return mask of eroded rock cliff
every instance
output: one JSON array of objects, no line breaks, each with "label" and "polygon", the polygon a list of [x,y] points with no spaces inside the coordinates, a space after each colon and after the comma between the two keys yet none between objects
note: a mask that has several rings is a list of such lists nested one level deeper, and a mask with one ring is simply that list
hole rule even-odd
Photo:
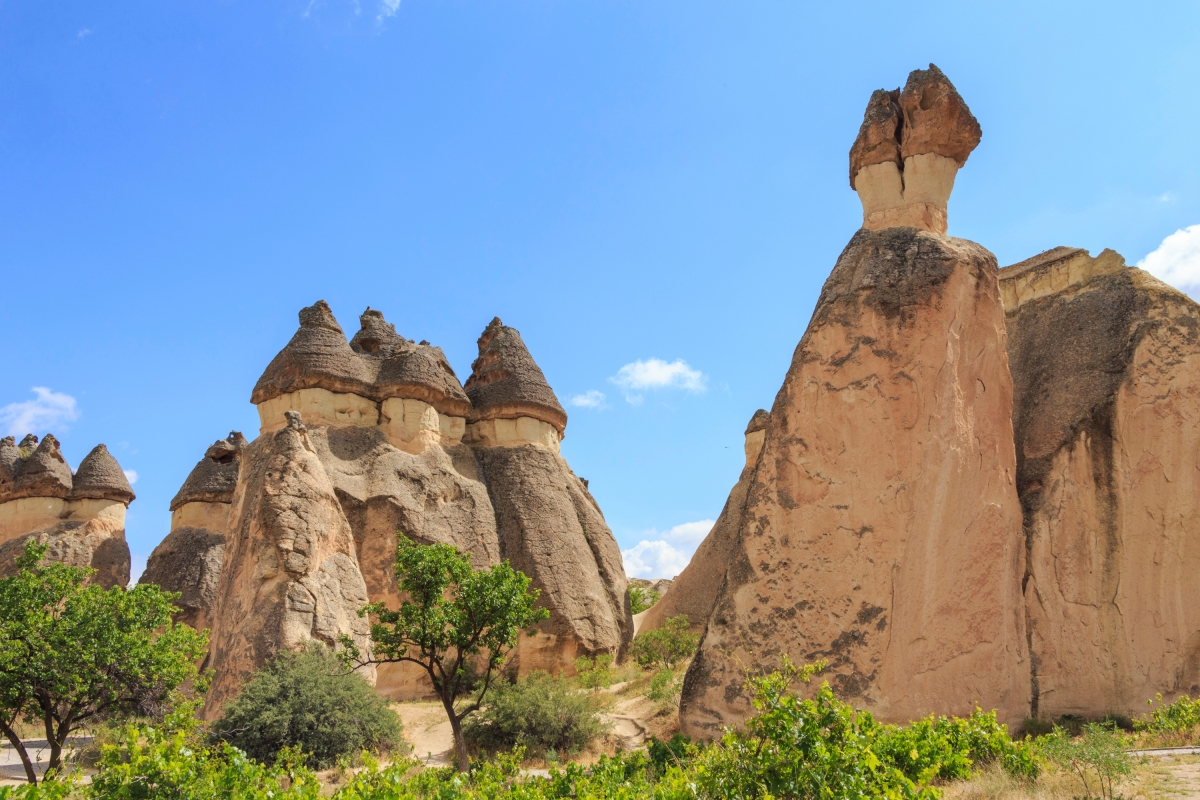
[{"label": "eroded rock cliff", "polygon": [[1157,691],[1167,696],[1200,693],[1200,495],[1200,305],[1107,250],[1094,259],[1081,249],[1058,248],[1000,271],[1000,283],[1008,313],[1009,357],[1014,383],[1017,476],[1028,546],[1025,592],[1033,679],[1033,716],[1140,714]]}]

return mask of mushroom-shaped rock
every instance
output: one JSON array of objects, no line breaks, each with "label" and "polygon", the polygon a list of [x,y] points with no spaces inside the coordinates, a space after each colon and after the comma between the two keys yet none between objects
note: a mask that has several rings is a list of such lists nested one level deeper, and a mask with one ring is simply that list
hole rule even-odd
[{"label": "mushroom-shaped rock", "polygon": [[420,400],[432,406],[440,413],[457,417],[467,417],[471,405],[464,390],[441,348],[432,346],[425,342],[417,345],[396,333],[394,325],[386,322],[381,312],[368,308],[360,318],[361,328],[351,341],[351,347],[364,358],[378,362],[372,397],[378,400],[396,398]]},{"label": "mushroom-shaped rock", "polygon": [[567,422],[567,416],[540,369],[534,361],[517,329],[505,326],[497,316],[486,328],[478,341],[479,355],[472,365],[472,374],[464,387],[472,405],[471,421],[531,417],[550,424],[562,435]]},{"label": "mushroom-shaped rock", "polygon": [[[52,497],[67,498],[71,493],[73,481],[71,471],[61,453],[57,439],[51,434],[47,434],[28,456],[21,459],[9,498],[34,497]],[[31,437],[27,437],[21,444],[25,445]]]},{"label": "mushroom-shaped rock", "polygon": [[237,483],[241,454],[247,445],[246,439],[240,432],[234,431],[225,439],[218,440],[207,449],[204,457],[195,466],[170,504],[170,510],[174,511],[188,502],[205,502],[230,503]]},{"label": "mushroom-shaped rock", "polygon": [[334,392],[368,396],[374,376],[368,364],[358,357],[350,345],[326,302],[321,300],[312,306],[302,309],[299,313],[300,329],[270,363],[258,381],[252,393],[251,402],[261,404],[281,395],[309,388],[319,388]]},{"label": "mushroom-shaped rock", "polygon": [[20,455],[13,436],[0,438],[0,503],[6,497],[16,476]]},{"label": "mushroom-shaped rock", "polygon": [[116,460],[109,452],[105,444],[99,444],[82,460],[74,476],[73,487],[71,494],[71,499],[98,499],[119,501],[127,506],[135,499],[135,495],[125,474]]},{"label": "mushroom-shaped rock", "polygon": [[981,139],[981,127],[951,82],[933,63],[928,70],[912,71],[903,90],[876,90],[870,98],[858,136],[850,150],[850,184],[859,194],[864,213],[863,227],[872,231],[892,227],[912,227],[944,234],[947,228],[947,205],[956,174]]}]

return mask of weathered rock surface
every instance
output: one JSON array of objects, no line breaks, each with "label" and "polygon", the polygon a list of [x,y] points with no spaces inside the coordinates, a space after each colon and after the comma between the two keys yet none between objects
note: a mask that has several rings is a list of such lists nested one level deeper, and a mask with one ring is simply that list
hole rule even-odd
[{"label": "weathered rock surface", "polygon": [[215,604],[229,523],[229,512],[238,480],[242,454],[248,444],[241,432],[234,431],[208,448],[171,502],[172,530],[151,554],[139,583],[154,584],[167,591],[181,593],[177,605],[181,609],[174,620],[197,629],[209,628],[212,623],[212,611]]},{"label": "weathered rock surface", "polygon": [[973,243],[907,227],[856,233],[832,270],[772,411],[728,569],[697,656],[685,679],[681,716],[684,733],[709,738],[750,711],[741,689],[745,667],[769,671],[783,651],[799,662],[829,659],[828,679],[840,695],[888,720],[908,720],[931,712],[966,714],[978,704],[1015,723],[1028,713],[1029,681],[1020,582],[1024,569],[1011,423],[1012,403],[1004,324],[994,256]]},{"label": "weathered rock surface", "polygon": [[742,523],[748,489],[756,467],[770,419],[769,412],[759,408],[754,414],[745,431],[745,465],[717,520],[697,549],[685,569],[674,581],[672,594],[665,596],[644,614],[638,631],[646,631],[661,627],[666,620],[683,614],[687,616],[693,631],[701,631],[707,623],[724,580]]},{"label": "weathered rock surface", "polygon": [[[243,470],[233,502],[232,517],[235,521],[228,534],[212,620],[210,665],[216,670],[203,713],[210,719],[236,694],[249,674],[280,649],[292,649],[314,640],[334,646],[341,635],[349,635],[365,652],[369,651],[369,623],[356,614],[368,601],[366,586],[358,566],[352,532],[306,428],[296,412],[288,412],[288,427],[250,443],[243,455]],[[374,670],[367,670],[367,677],[374,682]]]},{"label": "weathered rock surface", "polygon": [[1033,716],[1140,714],[1157,691],[1168,697],[1200,693],[1200,481],[1200,306],[1107,250],[1094,259],[1081,249],[1058,248],[1000,271],[1000,283],[1008,313],[1009,357],[1014,383],[1014,426],[1020,491],[1028,549],[1025,595],[1033,670]]},{"label": "weathered rock surface", "polygon": [[[213,628],[209,664],[217,673],[205,712],[211,715],[236,692],[247,675],[273,653],[314,638],[333,643],[338,631],[364,637],[367,627],[354,613],[369,600],[396,607],[400,600],[393,570],[397,531],[420,543],[447,543],[470,555],[479,569],[509,558],[532,577],[555,616],[539,634],[522,642],[512,665],[521,674],[536,668],[572,673],[576,654],[621,653],[631,634],[620,553],[594,501],[557,452],[567,417],[516,330],[494,321],[481,337],[471,402],[439,348],[405,339],[375,310],[367,309],[349,342],[326,304],[320,302],[300,312],[300,329],[264,372],[253,393],[262,422],[261,436],[248,446],[232,437],[211,447],[172,503],[173,530],[151,557],[144,580],[184,594],[182,620]],[[425,673],[413,665],[381,665],[374,677],[377,691],[395,699],[416,699],[431,693]]]},{"label": "weathered rock surface", "polygon": [[130,573],[130,555],[124,536],[126,508],[135,496],[121,468],[103,444],[97,446],[82,460],[74,476],[61,453],[57,439],[48,433],[40,442],[30,433],[18,445],[11,436],[0,439],[0,576],[12,574],[15,561],[31,538],[48,547],[45,558],[75,566],[95,568],[97,574],[91,579],[104,586],[127,585]]},{"label": "weathered rock surface", "polygon": [[981,127],[953,85],[934,64],[929,69],[912,71],[903,90],[877,90],[871,95],[857,139],[850,150],[850,184],[858,193],[863,206],[863,227],[874,231],[903,225],[944,234],[947,229],[947,204],[957,173],[981,139]]}]

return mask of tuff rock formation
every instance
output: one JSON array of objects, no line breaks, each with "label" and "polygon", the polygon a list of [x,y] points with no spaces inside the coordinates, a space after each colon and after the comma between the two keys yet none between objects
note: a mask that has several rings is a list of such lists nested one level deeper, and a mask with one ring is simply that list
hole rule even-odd
[{"label": "tuff rock formation", "polygon": [[40,442],[30,433],[18,445],[12,436],[0,438],[0,576],[12,574],[14,560],[23,552],[27,542],[32,539],[47,545],[47,559],[72,565],[97,569],[93,580],[104,586],[124,586],[129,582],[130,556],[124,535],[126,509],[136,496],[119,465],[103,444],[98,445],[82,460],[74,475],[62,455],[56,438],[48,433]]},{"label": "tuff rock formation", "polygon": [[182,609],[175,619],[196,629],[210,628],[211,614],[217,595],[217,586],[228,530],[230,508],[238,480],[242,454],[248,444],[242,433],[234,431],[208,448],[170,504],[172,515],[171,531],[153,552],[139,582],[166,586],[182,595],[176,604]]},{"label": "tuff rock formation", "polygon": [[713,527],[700,544],[682,573],[674,580],[672,592],[646,611],[639,628],[640,632],[661,627],[666,620],[683,614],[687,616],[693,631],[701,631],[708,621],[724,579],[742,522],[747,493],[763,444],[770,415],[766,410],[760,409],[755,412],[746,429],[744,447],[746,459],[744,467]]},{"label": "tuff rock formation", "polygon": [[934,64],[929,69],[912,71],[903,90],[876,90],[870,99],[859,134],[850,151],[850,184],[858,193],[864,210],[863,229],[871,230],[908,226],[943,234],[947,231],[947,204],[957,173],[981,139],[980,126],[953,85]]},{"label": "tuff rock formation", "polygon": [[1093,258],[1084,250],[1060,247],[1000,271],[1000,286],[1007,310],[1009,359],[1013,378],[1017,477],[1028,549],[1024,589],[1032,666],[1032,716],[1138,714],[1158,691],[1169,700],[1180,693],[1200,694],[1200,464],[1200,306],[1108,250]]},{"label": "tuff rock formation", "polygon": [[[522,641],[511,666],[522,673],[536,668],[572,671],[575,655],[622,652],[632,633],[618,548],[593,499],[558,453],[567,417],[516,331],[495,319],[480,338],[480,354],[466,392],[439,348],[405,339],[374,309],[360,317],[360,329],[349,341],[323,300],[300,312],[300,329],[267,368],[251,394],[261,419],[260,437],[251,443],[217,442],[173,501],[173,531],[151,558],[145,579],[194,599],[184,613],[213,629],[209,663],[217,674],[205,711],[211,717],[236,691],[247,674],[278,649],[314,639],[332,642],[342,632],[361,640],[367,628],[354,612],[368,601],[399,604],[393,568],[397,531],[420,543],[447,543],[469,554],[478,569],[507,558],[533,578],[553,616],[537,634]],[[377,691],[395,699],[413,699],[430,693],[423,671],[412,665],[381,665],[374,677]]]},{"label": "tuff rock formation", "polygon": [[[894,156],[872,163],[864,154],[880,100],[877,92],[852,155],[853,178],[864,204],[864,227],[855,234],[832,270],[771,412],[727,568],[699,650],[685,678],[680,720],[685,734],[710,738],[751,710],[741,688],[745,671],[774,669],[781,651],[800,662],[828,659],[827,677],[839,695],[887,720],[908,720],[931,712],[965,714],[979,704],[1013,723],[1028,714],[1029,678],[1021,587],[1024,564],[1012,429],[1012,385],[1007,362],[1004,313],[993,255],[975,243],[945,236],[944,207],[953,174],[979,136],[972,116],[944,76],[934,68],[913,73],[897,101],[903,123],[897,122],[903,171]],[[899,204],[880,207],[876,202],[885,179],[893,182]],[[934,183],[942,195],[924,191]]]}]

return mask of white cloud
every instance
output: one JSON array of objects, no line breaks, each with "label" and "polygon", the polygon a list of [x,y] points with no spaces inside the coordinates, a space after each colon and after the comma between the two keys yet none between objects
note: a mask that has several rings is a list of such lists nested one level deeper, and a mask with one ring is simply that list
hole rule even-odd
[{"label": "white cloud", "polygon": [[598,390],[590,390],[583,394],[573,396],[569,401],[569,404],[577,407],[597,409],[601,409],[605,407],[606,395]]},{"label": "white cloud", "polygon": [[648,389],[676,388],[698,393],[706,390],[708,378],[701,371],[693,369],[681,358],[669,363],[655,357],[644,361],[640,360],[624,365],[610,381],[623,389],[627,401],[635,405],[640,404],[644,398],[635,392]]},{"label": "white cloud", "polygon": [[689,562],[690,554],[674,547],[667,542],[660,541],[642,541],[631,549],[621,552],[626,576],[646,578],[672,578],[682,572]]},{"label": "white cloud", "polygon": [[136,470],[123,470],[124,475],[131,486],[137,483],[138,478],[138,474]]},{"label": "white cloud", "polygon": [[55,392],[45,387],[33,387],[31,391],[36,395],[35,399],[23,402],[13,402],[0,409],[0,427],[3,427],[8,435],[22,436],[28,433],[40,433],[49,429],[65,429],[68,423],[76,420],[79,416],[76,399],[66,394]]},{"label": "white cloud", "polygon": [[1177,231],[1165,238],[1158,248],[1137,263],[1137,266],[1149,272],[1156,277],[1177,288],[1191,287],[1200,289],[1200,223]]},{"label": "white cloud", "polygon": [[80,30],[77,34],[77,38],[81,40],[93,33],[91,29],[85,28]]},{"label": "white cloud", "polygon": [[401,4],[401,0],[381,0],[379,8],[379,13],[376,21],[381,22],[385,19],[394,16],[397,12]]},{"label": "white cloud", "polygon": [[709,532],[715,523],[715,520],[703,520],[699,521],[684,523],[673,527],[665,534],[665,538],[681,544],[691,544],[693,548],[699,544]]},{"label": "white cloud", "polygon": [[644,534],[648,536],[631,549],[622,552],[625,571],[628,576],[647,578],[673,578],[683,571],[689,562],[696,548],[715,524],[712,519],[678,524],[662,534],[653,529]]}]

